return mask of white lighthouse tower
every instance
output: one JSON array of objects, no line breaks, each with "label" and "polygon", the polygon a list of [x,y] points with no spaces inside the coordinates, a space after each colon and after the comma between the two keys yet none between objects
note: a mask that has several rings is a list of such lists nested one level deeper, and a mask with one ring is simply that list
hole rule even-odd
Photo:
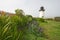
[{"label": "white lighthouse tower", "polygon": [[44,18],[44,12],[45,10],[43,6],[41,6],[39,11],[40,15],[39,13],[39,18]]}]

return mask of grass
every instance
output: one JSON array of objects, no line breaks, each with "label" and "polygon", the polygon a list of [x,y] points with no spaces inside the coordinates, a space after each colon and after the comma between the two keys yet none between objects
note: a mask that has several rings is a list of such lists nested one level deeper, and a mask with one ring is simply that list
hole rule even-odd
[{"label": "grass", "polygon": [[[40,26],[44,28],[44,32],[48,38],[42,37],[37,37],[37,40],[60,40],[60,22],[52,21],[47,21],[47,23],[40,23]],[[29,38],[30,36],[30,40],[34,40],[35,38],[35,36],[31,34],[30,34]]]},{"label": "grass", "polygon": [[40,27],[41,25],[44,29],[44,32],[47,36],[48,34],[48,40],[60,40],[60,22],[52,21],[48,21],[48,23],[40,23]]}]

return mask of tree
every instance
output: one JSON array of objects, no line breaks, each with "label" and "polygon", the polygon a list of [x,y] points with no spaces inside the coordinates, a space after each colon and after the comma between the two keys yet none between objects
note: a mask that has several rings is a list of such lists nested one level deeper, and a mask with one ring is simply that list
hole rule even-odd
[{"label": "tree", "polygon": [[16,9],[15,11],[16,15],[21,16],[25,15],[24,14],[24,11],[21,9]]}]

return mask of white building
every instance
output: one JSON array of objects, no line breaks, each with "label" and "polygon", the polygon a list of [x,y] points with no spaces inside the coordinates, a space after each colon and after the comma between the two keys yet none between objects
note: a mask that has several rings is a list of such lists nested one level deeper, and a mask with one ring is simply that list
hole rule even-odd
[{"label": "white building", "polygon": [[43,6],[41,8],[40,6],[39,14],[40,12],[39,17],[40,18],[44,18],[44,12],[45,10]]}]

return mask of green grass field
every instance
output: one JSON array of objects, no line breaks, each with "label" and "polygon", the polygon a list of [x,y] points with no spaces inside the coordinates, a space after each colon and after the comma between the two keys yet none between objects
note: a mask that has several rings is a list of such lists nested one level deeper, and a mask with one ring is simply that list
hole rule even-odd
[{"label": "green grass field", "polygon": [[40,27],[41,25],[44,29],[44,32],[47,36],[48,34],[48,39],[42,39],[45,40],[60,40],[60,22],[52,21],[46,21],[49,23],[40,23]]}]

